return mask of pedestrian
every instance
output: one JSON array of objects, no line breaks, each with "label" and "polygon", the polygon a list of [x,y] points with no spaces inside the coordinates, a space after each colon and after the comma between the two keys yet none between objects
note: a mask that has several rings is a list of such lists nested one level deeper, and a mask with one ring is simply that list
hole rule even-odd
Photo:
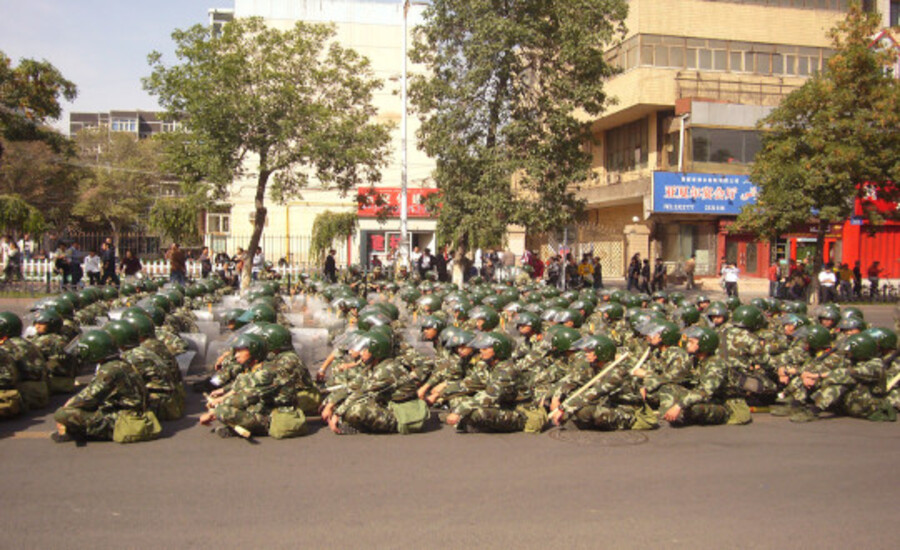
[{"label": "pedestrian", "polygon": [[767,278],[769,282],[769,292],[768,294],[770,298],[777,298],[777,290],[779,278],[779,268],[777,263],[771,263],[767,271]]},{"label": "pedestrian", "polygon": [[686,261],[684,265],[684,269],[686,277],[686,289],[689,290],[695,289],[696,287],[694,279],[696,267],[696,258],[695,254],[691,254],[690,258]]},{"label": "pedestrian", "polygon": [[738,297],[738,283],[740,270],[737,266],[727,261],[722,270],[722,279],[724,284],[724,288],[727,296],[732,297],[730,296]]},{"label": "pedestrian", "polygon": [[434,259],[434,263],[439,282],[449,282],[447,262],[449,258],[446,245],[439,248],[439,250]]},{"label": "pedestrian", "polygon": [[823,268],[818,275],[819,289],[819,303],[828,303],[834,301],[834,294],[837,281],[837,278],[833,270],[833,264],[829,262]]},{"label": "pedestrian", "polygon": [[588,284],[589,280],[591,285],[593,285],[594,267],[589,253],[583,253],[582,259],[577,268],[577,274],[584,284]]},{"label": "pedestrian", "polygon": [[639,287],[639,283],[641,270],[640,253],[635,253],[631,259],[629,265],[627,272],[627,291],[630,291]]},{"label": "pedestrian", "polygon": [[204,246],[201,251],[199,259],[201,266],[201,278],[205,279],[209,277],[212,271],[212,262],[210,256],[210,252],[208,247]]},{"label": "pedestrian", "polygon": [[64,243],[59,243],[57,250],[54,255],[54,271],[61,276],[61,287],[64,289],[70,280],[68,259],[66,255],[66,249]]},{"label": "pedestrian", "polygon": [[651,270],[649,259],[644,259],[640,271],[638,286],[638,291],[646,294],[650,294]]},{"label": "pedestrian", "polygon": [[9,250],[6,265],[4,271],[6,281],[16,280],[19,281],[23,280],[22,269],[22,255],[18,248],[18,246],[13,240],[9,244]]},{"label": "pedestrian", "polygon": [[337,275],[336,274],[336,264],[335,260],[336,250],[334,249],[330,249],[328,255],[325,260],[323,271],[324,278],[329,282],[334,283],[336,282]]},{"label": "pedestrian", "polygon": [[120,271],[128,278],[132,278],[138,275],[142,270],[142,265],[139,259],[135,256],[131,250],[127,250],[123,259],[120,265]]},{"label": "pedestrian", "polygon": [[183,285],[186,283],[186,257],[184,251],[180,248],[176,242],[173,242],[170,247],[165,256],[170,264],[170,282]]},{"label": "pedestrian", "polygon": [[419,257],[415,265],[421,279],[425,279],[428,272],[432,271],[434,258],[432,256],[429,248],[425,248],[423,253]]},{"label": "pedestrian", "polygon": [[251,278],[255,281],[259,279],[260,274],[263,270],[265,261],[263,252],[261,247],[257,247],[256,251],[252,259]]},{"label": "pedestrian", "polygon": [[838,274],[839,294],[842,300],[847,301],[851,301],[853,278],[853,274],[847,263],[841,263]]},{"label": "pedestrian", "polygon": [[72,287],[77,288],[81,283],[84,274],[82,266],[84,259],[84,253],[80,250],[80,246],[78,242],[73,242],[67,250],[66,254],[69,266],[69,270]]},{"label": "pedestrian", "polygon": [[653,292],[661,291],[665,289],[667,272],[666,268],[661,258],[656,258],[654,266],[652,289]]},{"label": "pedestrian", "polygon": [[94,250],[90,250],[84,260],[83,267],[85,272],[88,276],[90,285],[95,285],[99,284],[101,277],[101,259]]},{"label": "pedestrian", "polygon": [[853,294],[857,297],[861,296],[862,289],[862,285],[861,264],[859,260],[856,260],[852,271],[853,277]]},{"label": "pedestrian", "polygon": [[602,264],[599,256],[593,256],[593,288],[598,289],[603,288],[603,277]]},{"label": "pedestrian", "polygon": [[102,271],[100,284],[113,284],[117,286],[121,283],[116,272],[116,256],[111,237],[107,239],[101,245],[101,263]]},{"label": "pedestrian", "polygon": [[870,293],[874,298],[878,293],[879,281],[880,275],[884,270],[880,266],[880,262],[876,260],[871,263],[867,270],[867,277],[870,283]]}]

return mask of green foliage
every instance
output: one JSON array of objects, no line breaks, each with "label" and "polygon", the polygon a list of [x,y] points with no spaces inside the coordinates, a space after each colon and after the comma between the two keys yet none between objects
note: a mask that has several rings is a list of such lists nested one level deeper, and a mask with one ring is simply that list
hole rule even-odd
[{"label": "green foliage", "polygon": [[326,210],[316,216],[313,226],[311,244],[311,255],[321,261],[325,254],[333,245],[335,238],[347,238],[355,233],[358,222],[357,214],[353,212],[341,212],[337,213]]},{"label": "green foliage", "polygon": [[743,209],[735,228],[771,238],[815,220],[820,227],[816,260],[818,266],[821,262],[825,230],[829,223],[841,222],[851,215],[855,197],[866,191],[859,186],[869,181],[876,184],[873,188],[882,199],[896,200],[896,187],[881,184],[900,181],[900,158],[896,153],[900,148],[900,85],[884,74],[884,66],[891,61],[891,53],[874,51],[869,45],[879,26],[878,17],[864,12],[858,3],[853,3],[846,19],[829,32],[836,50],[824,71],[809,78],[803,86],[786,97],[780,105],[759,123],[763,133],[762,148],[752,168],[751,178],[759,187],[758,203]]},{"label": "green foliage", "polygon": [[7,233],[29,233],[32,235],[37,235],[43,232],[45,228],[45,221],[40,211],[35,208],[16,195],[0,195],[0,231]]},{"label": "green foliage", "polygon": [[90,222],[106,224],[115,235],[124,228],[144,221],[164,176],[159,170],[159,142],[153,138],[140,140],[132,134],[121,132],[110,132],[106,129],[90,129],[79,132],[76,139],[82,165],[86,168],[86,174],[79,186],[78,198],[72,213]]},{"label": "green foliage", "polygon": [[[0,51],[0,137],[10,141],[44,141],[58,152],[65,151],[68,143],[67,139],[57,132],[43,125],[48,119],[58,119],[62,111],[59,101],[60,97],[70,101],[74,100],[77,94],[76,86],[65,78],[50,62],[23,59],[14,67],[9,57]],[[4,150],[0,145],[0,156]]]},{"label": "green foliage", "polygon": [[198,223],[198,218],[202,212],[196,201],[184,198],[161,198],[151,207],[149,215],[149,226],[156,231],[176,242],[182,244],[186,243],[192,244],[198,241],[200,235]]},{"label": "green foliage", "polygon": [[267,27],[261,18],[245,18],[226,23],[217,37],[203,25],[173,32],[179,64],[166,67],[159,53],[149,55],[152,73],[144,82],[145,89],[159,97],[160,104],[182,123],[186,134],[171,139],[166,150],[177,155],[175,163],[183,180],[208,181],[217,189],[210,195],[222,194],[232,178],[245,175],[248,165],[256,168],[256,215],[249,250],[255,250],[265,224],[265,193],[278,202],[297,195],[313,178],[326,187],[334,186],[345,192],[362,183],[378,182],[388,154],[389,127],[372,121],[377,111],[371,103],[373,92],[381,87],[366,59],[334,42],[335,32],[332,26],[299,22],[287,31]]},{"label": "green foliage", "polygon": [[475,247],[501,244],[507,224],[519,224],[538,232],[562,226],[583,207],[572,191],[589,176],[590,160],[583,145],[592,139],[586,119],[599,115],[610,101],[603,89],[604,81],[617,71],[605,61],[603,50],[623,35],[627,4],[624,0],[434,0],[425,12],[426,22],[417,29],[411,60],[426,65],[427,76],[414,77],[410,95],[421,116],[420,146],[438,162],[434,177],[443,194],[431,202],[441,204],[438,228],[440,240]]}]

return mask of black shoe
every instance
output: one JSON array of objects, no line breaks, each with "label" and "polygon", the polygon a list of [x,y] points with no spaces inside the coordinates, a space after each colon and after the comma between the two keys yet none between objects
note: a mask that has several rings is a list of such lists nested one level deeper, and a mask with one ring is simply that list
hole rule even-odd
[{"label": "black shoe", "polygon": [[57,432],[53,432],[50,437],[54,442],[59,443],[65,443],[75,441],[75,438],[68,434],[60,434]]},{"label": "black shoe", "polygon": [[219,426],[212,431],[221,438],[229,438],[237,436],[237,435],[230,427],[224,426]]},{"label": "black shoe", "polygon": [[338,426],[338,430],[341,435],[355,435],[359,433],[359,430],[350,424],[346,422],[341,421]]}]

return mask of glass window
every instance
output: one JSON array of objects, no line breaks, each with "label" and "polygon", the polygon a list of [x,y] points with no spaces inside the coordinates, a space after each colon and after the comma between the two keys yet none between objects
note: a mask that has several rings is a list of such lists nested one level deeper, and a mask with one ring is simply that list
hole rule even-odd
[{"label": "glass window", "polygon": [[783,56],[780,54],[772,54],[772,74],[779,75],[784,73],[784,69]]},{"label": "glass window", "polygon": [[610,171],[629,171],[638,168],[646,168],[648,161],[649,126],[647,117],[634,122],[606,131],[606,168]]},{"label": "glass window", "polygon": [[730,70],[734,72],[739,72],[743,71],[743,57],[742,52],[730,52]]},{"label": "glass window", "polygon": [[805,56],[799,56],[797,60],[797,74],[801,76],[806,76],[810,74],[809,67],[809,58]]},{"label": "glass window", "polygon": [[891,1],[889,9],[889,24],[893,27],[900,26],[900,1]]},{"label": "glass window", "polygon": [[693,48],[686,48],[686,57],[685,64],[688,69],[697,69],[697,50]]},{"label": "glass window", "polygon": [[669,49],[670,59],[669,57],[670,65],[668,66],[674,67],[681,68],[685,66],[685,59],[684,48],[680,46],[676,46]]},{"label": "glass window", "polygon": [[708,70],[712,69],[712,52],[707,49],[700,49],[699,52],[699,68],[702,70]]},{"label": "glass window", "polygon": [[796,75],[796,56],[792,55],[785,55],[784,58],[785,70],[785,74],[792,75]]},{"label": "glass window", "polygon": [[665,67],[669,66],[669,48],[665,46],[659,45],[661,46],[655,46],[655,66]]},{"label": "glass window", "polygon": [[748,164],[752,162],[761,147],[758,132],[751,130],[730,130],[695,127],[691,129],[692,159],[696,162],[730,164]]},{"label": "glass window", "polygon": [[641,57],[640,64],[644,66],[649,65],[653,65],[653,46],[645,46],[641,45]]},{"label": "glass window", "polygon": [[713,53],[714,69],[719,71],[723,71],[727,70],[727,52],[724,50],[715,50]]}]

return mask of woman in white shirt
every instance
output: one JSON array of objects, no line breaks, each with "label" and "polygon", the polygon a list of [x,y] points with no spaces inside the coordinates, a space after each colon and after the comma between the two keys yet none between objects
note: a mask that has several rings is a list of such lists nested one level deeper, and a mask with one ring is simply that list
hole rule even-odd
[{"label": "woman in white shirt", "polygon": [[725,286],[725,291],[727,296],[738,296],[738,286],[737,288],[740,270],[734,264],[726,263],[722,270],[722,275]]}]

